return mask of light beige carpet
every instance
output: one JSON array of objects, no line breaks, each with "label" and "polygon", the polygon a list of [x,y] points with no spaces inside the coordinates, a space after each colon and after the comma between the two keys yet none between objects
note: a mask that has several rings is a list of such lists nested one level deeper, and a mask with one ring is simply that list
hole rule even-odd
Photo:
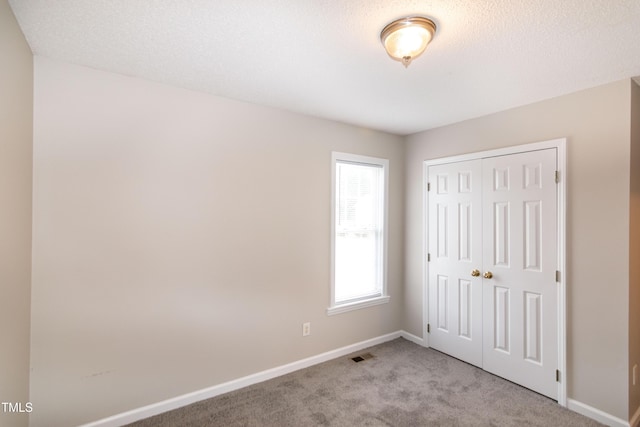
[{"label": "light beige carpet", "polygon": [[[140,421],[130,425],[135,427],[158,426],[405,426],[600,426],[597,422],[561,407],[554,401],[446,355],[399,338],[393,341],[255,385]],[[374,357],[357,363],[351,360],[353,356],[369,353]]]}]

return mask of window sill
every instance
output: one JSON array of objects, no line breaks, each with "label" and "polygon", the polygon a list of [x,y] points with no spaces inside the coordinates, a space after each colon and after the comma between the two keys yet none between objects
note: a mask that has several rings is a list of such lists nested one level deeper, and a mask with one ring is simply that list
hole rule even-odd
[{"label": "window sill", "polygon": [[327,308],[327,315],[331,316],[350,311],[368,307],[388,303],[391,297],[387,296],[379,296],[373,298],[354,302],[337,305]]}]

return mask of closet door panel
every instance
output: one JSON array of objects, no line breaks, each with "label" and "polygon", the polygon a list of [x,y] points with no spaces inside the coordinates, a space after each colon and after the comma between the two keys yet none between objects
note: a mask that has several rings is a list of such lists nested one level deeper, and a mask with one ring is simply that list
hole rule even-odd
[{"label": "closet door panel", "polygon": [[557,366],[557,287],[554,274],[557,268],[557,185],[555,181],[556,161],[556,149],[550,149],[483,159],[483,271],[491,277],[483,277],[483,369],[550,397],[557,398],[557,387],[555,377]]}]

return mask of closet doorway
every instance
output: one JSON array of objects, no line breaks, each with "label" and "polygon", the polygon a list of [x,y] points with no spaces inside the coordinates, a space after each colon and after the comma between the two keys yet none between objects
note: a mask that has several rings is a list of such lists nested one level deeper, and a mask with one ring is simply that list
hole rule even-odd
[{"label": "closet doorway", "polygon": [[564,166],[565,140],[551,141],[425,162],[426,261],[426,327],[429,346],[545,395],[565,405],[566,387],[562,375],[565,371],[565,358],[564,209]]}]

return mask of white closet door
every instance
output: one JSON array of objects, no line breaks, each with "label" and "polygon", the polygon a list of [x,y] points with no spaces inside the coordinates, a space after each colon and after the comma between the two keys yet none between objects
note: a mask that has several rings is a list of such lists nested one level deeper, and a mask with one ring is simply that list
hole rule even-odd
[{"label": "white closet door", "polygon": [[558,366],[558,290],[555,275],[557,267],[557,186],[555,178],[557,152],[555,148],[467,161],[428,166],[428,236],[430,261],[428,265],[429,346],[557,400],[556,370]]},{"label": "white closet door", "polygon": [[[428,172],[431,189],[428,193],[429,243],[429,252],[431,260],[429,264],[429,323],[430,327],[429,346],[477,366],[482,367],[482,278],[479,273],[482,266],[481,199],[482,185],[481,160],[468,161],[429,167]],[[477,270],[476,276],[472,275],[473,270]]]},{"label": "white closet door", "polygon": [[557,285],[555,277],[557,266],[557,185],[555,181],[556,161],[556,149],[543,150],[483,159],[483,274],[488,278],[483,278],[483,369],[555,399],[557,395],[556,371],[558,360],[557,335]]}]

